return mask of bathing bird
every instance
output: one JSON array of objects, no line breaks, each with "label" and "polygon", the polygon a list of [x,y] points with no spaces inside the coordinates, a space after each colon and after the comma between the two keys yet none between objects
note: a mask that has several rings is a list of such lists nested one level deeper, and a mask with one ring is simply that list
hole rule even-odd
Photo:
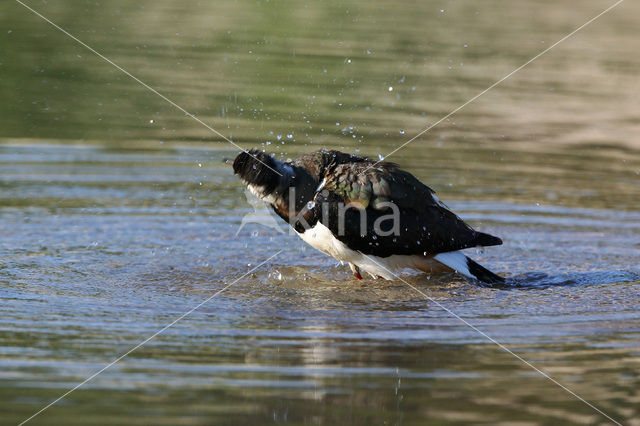
[{"label": "bathing bird", "polygon": [[290,225],[303,240],[316,249],[348,265],[356,279],[362,279],[362,271],[374,278],[395,279],[396,273],[406,268],[421,270],[429,274],[453,270],[470,279],[486,283],[504,283],[503,278],[485,268],[464,254],[463,249],[503,244],[500,238],[474,230],[439,200],[434,191],[411,174],[393,163],[326,149],[305,154],[294,160],[282,161],[261,150],[253,149],[239,153],[233,162],[233,170],[252,193],[270,205],[275,213]]}]

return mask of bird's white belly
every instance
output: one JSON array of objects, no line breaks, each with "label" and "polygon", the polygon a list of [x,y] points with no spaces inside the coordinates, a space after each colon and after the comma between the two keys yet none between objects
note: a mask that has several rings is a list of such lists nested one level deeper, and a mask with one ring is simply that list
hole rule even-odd
[{"label": "bird's white belly", "polygon": [[342,262],[350,262],[374,277],[380,276],[386,279],[391,280],[395,278],[394,272],[407,268],[429,270],[435,266],[433,260],[423,256],[417,255],[393,255],[386,257],[381,257],[370,255],[366,255],[356,250],[351,249],[345,244],[336,238],[330,230],[325,226],[318,222],[316,225],[303,233],[297,233],[301,238],[310,245],[320,251],[333,257]]},{"label": "bird's white belly", "polygon": [[360,253],[347,247],[344,243],[338,240],[326,226],[318,222],[315,226],[307,230],[303,233],[297,233],[301,238],[310,245],[318,250],[335,258],[341,261],[351,262],[355,259],[361,257]]}]

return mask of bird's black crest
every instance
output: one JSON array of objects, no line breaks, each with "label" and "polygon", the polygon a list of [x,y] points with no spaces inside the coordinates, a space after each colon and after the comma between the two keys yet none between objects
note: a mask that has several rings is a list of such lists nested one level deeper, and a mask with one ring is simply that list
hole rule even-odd
[{"label": "bird's black crest", "polygon": [[280,176],[277,171],[279,168],[277,161],[270,155],[262,151],[255,149],[241,152],[235,159],[233,163],[234,173],[240,176],[246,183],[256,185],[264,188],[263,191],[267,194],[272,193],[278,186]]}]

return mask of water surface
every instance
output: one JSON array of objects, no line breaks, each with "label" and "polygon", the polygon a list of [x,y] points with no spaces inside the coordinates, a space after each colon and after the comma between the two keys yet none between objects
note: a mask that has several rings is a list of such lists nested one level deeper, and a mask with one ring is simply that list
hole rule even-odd
[{"label": "water surface", "polygon": [[[639,6],[627,2],[390,158],[436,189],[440,198],[475,227],[502,237],[506,244],[470,255],[508,278],[506,287],[481,287],[454,275],[406,274],[405,279],[433,299],[428,300],[401,281],[351,280],[349,270],[280,229],[241,221],[255,210],[223,159],[237,153],[231,145],[53,29],[17,3],[1,5],[1,34],[0,173],[0,421],[16,424],[228,284],[234,285],[33,420],[34,424],[386,423],[391,424],[605,424],[608,420],[443,310],[435,301],[482,330],[624,424],[638,424],[640,337],[640,192],[639,119],[635,15]],[[53,2],[31,5],[244,147],[260,146],[286,159],[324,146],[378,157],[387,153],[609,5],[598,1],[561,5],[551,2],[514,5],[498,2],[430,2],[400,7],[393,3],[185,2],[117,2],[85,4],[75,9]],[[279,250],[283,251],[246,277],[242,275]]]}]

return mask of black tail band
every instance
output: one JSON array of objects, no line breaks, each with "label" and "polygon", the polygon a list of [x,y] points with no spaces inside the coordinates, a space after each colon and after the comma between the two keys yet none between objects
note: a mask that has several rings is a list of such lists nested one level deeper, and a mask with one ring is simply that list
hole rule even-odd
[{"label": "black tail band", "polygon": [[500,283],[504,283],[505,279],[490,271],[479,264],[470,258],[466,257],[467,261],[467,265],[470,273],[474,276],[480,281],[491,284]]}]

